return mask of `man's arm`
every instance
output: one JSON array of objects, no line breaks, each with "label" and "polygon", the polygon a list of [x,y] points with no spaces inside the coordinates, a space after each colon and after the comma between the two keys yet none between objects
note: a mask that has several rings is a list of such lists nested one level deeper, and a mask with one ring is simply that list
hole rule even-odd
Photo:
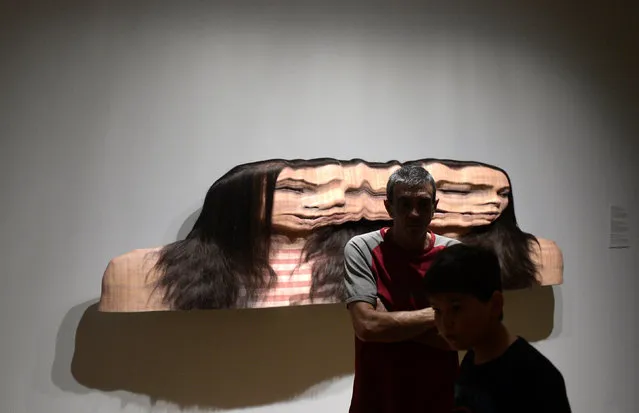
[{"label": "man's arm", "polygon": [[346,303],[350,312],[354,330],[357,337],[363,341],[392,342],[409,340],[434,327],[434,314],[431,308],[414,311],[385,312],[376,310],[377,302],[377,290],[376,279],[371,268],[371,258],[352,240],[347,243],[344,250],[345,258],[345,285],[347,293]]},{"label": "man's arm", "polygon": [[[436,327],[432,327],[426,331],[408,340],[432,347],[447,351],[451,351],[453,350],[447,342],[440,336],[439,332]],[[377,302],[376,310],[385,312],[387,311],[385,307],[378,297]]]},{"label": "man's arm", "polygon": [[403,341],[415,338],[433,327],[433,314],[430,308],[414,311],[384,312],[379,312],[370,304],[366,302],[356,302],[348,305],[355,333],[362,341],[393,342]]}]

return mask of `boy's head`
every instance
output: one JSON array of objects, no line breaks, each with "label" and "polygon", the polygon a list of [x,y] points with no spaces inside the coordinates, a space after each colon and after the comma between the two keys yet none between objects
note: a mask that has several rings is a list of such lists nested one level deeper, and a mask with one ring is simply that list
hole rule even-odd
[{"label": "boy's head", "polygon": [[439,252],[424,279],[424,286],[435,314],[435,323],[440,333],[455,350],[466,350],[471,348],[493,330],[494,327],[501,323],[503,306],[503,301],[500,266],[497,256],[491,251],[478,247],[461,244],[455,244]]}]

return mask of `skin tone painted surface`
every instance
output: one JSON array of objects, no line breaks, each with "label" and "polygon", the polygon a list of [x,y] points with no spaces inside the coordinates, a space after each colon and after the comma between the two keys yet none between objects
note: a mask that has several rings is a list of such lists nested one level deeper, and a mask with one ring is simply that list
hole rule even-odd
[{"label": "skin tone painted surface", "polygon": [[272,224],[276,233],[304,235],[315,229],[329,225],[337,225],[362,219],[367,219],[372,221],[389,219],[384,205],[386,184],[390,175],[399,167],[385,168],[372,168],[362,163],[353,166],[329,165],[310,168],[293,169],[288,167],[283,169],[277,180],[274,197]]},{"label": "skin tone painted surface", "polygon": [[111,259],[103,275],[101,297],[98,306],[98,311],[119,312],[170,311],[170,306],[163,302],[161,292],[154,288],[154,283],[158,280],[158,275],[153,269],[156,259],[155,253],[159,251],[160,247],[154,248],[136,249]]}]

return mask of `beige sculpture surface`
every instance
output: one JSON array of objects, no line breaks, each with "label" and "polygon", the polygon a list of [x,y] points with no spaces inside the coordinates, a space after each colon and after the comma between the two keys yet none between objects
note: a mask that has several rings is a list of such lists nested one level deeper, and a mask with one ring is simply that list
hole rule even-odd
[{"label": "beige sculpture surface", "polygon": [[[342,295],[343,247],[352,236],[391,225],[384,203],[387,182],[392,173],[402,165],[398,162],[373,163],[360,160],[342,161],[327,158],[308,160],[270,160],[237,166],[214,183],[208,192],[198,220],[186,238],[167,245],[134,250],[111,259],[103,275],[99,311],[127,312],[284,306],[340,302]],[[506,289],[520,289],[536,284],[547,285],[562,284],[563,260],[561,250],[554,242],[525,233],[517,227],[510,179],[502,169],[480,163],[430,159],[409,161],[423,165],[435,179],[439,204],[430,227],[433,232],[458,239],[463,242],[483,244],[497,251],[507,251],[500,257]]]}]

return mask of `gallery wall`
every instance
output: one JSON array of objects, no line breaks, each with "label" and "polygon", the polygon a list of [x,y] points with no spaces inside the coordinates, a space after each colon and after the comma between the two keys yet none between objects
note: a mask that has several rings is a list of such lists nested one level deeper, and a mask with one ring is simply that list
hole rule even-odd
[{"label": "gallery wall", "polygon": [[[564,255],[564,284],[510,297],[521,314],[511,320],[517,331],[531,331],[533,342],[564,372],[574,412],[632,412],[637,404],[637,270],[636,178],[638,81],[633,14],[620,8],[496,5],[314,1],[181,2],[37,1],[7,3],[0,7],[1,84],[0,103],[0,224],[2,244],[0,251],[0,412],[177,411],[182,406],[256,412],[346,412],[352,384],[352,339],[346,311],[338,305],[158,315],[97,314],[101,277],[110,259],[131,250],[162,245],[187,235],[210,184],[236,164],[274,158],[361,158],[372,161],[449,158],[491,163],[509,171],[521,227],[558,244]],[[631,248],[608,249],[610,204],[630,210]]]}]

